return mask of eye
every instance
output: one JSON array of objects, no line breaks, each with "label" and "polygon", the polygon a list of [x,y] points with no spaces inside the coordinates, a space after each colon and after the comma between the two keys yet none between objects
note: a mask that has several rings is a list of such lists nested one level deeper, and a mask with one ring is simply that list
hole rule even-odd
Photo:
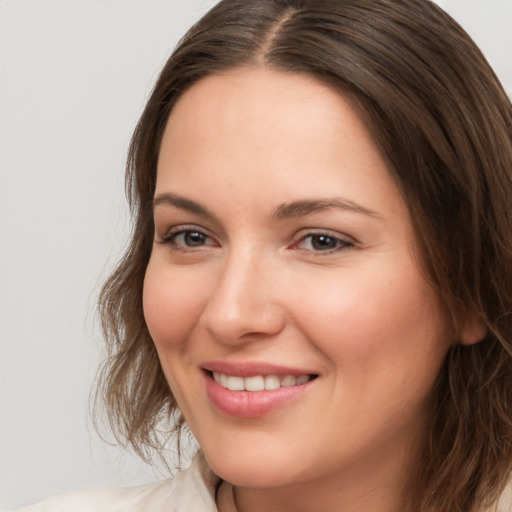
[{"label": "eye", "polygon": [[303,236],[295,246],[296,249],[308,250],[318,252],[334,252],[352,247],[354,244],[349,240],[334,236],[330,234],[319,233],[317,234],[310,234]]},{"label": "eye", "polygon": [[160,243],[164,244],[168,244],[178,249],[185,249],[200,248],[200,247],[216,245],[212,238],[197,229],[184,229],[182,228],[172,231],[162,239]]},{"label": "eye", "polygon": [[196,247],[200,246],[205,245],[208,240],[208,237],[202,233],[197,231],[183,231],[173,235],[172,240],[174,243],[182,245],[189,247]]}]

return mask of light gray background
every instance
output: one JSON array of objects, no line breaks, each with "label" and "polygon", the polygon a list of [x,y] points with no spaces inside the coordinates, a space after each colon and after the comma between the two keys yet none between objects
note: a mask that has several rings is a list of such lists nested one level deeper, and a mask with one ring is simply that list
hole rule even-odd
[{"label": "light gray background", "polygon": [[[104,445],[93,432],[87,419],[89,391],[102,350],[94,309],[100,283],[121,253],[129,229],[123,194],[123,165],[129,138],[158,71],[181,35],[216,0],[5,0],[0,3],[0,435],[0,505],[9,508],[35,501],[55,492],[90,486],[132,485],[153,480],[162,476],[121,451]],[[483,49],[504,83],[512,90],[512,0],[439,0],[470,32]]]}]

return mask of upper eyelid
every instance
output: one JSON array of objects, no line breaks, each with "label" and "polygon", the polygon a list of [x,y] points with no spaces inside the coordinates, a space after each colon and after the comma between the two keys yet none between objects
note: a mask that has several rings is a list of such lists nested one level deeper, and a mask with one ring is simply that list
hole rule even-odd
[{"label": "upper eyelid", "polygon": [[[289,247],[291,249],[310,253],[316,256],[323,256],[328,257],[344,251],[357,248],[361,246],[361,243],[354,237],[344,233],[330,229],[314,228],[307,228],[296,233],[294,240]],[[316,250],[312,248],[304,248],[299,246],[303,241],[310,237],[314,237],[317,236],[325,236],[337,240],[338,244],[337,247],[326,250]]]},{"label": "upper eyelid", "polygon": [[[356,245],[354,241],[345,237],[335,236],[323,233],[310,233],[312,234],[307,234],[301,237],[295,242],[291,245],[295,246],[299,244],[303,241],[309,238],[325,236],[326,238],[330,238],[339,242],[341,246],[347,247]],[[324,251],[327,252],[329,251]]]},{"label": "upper eyelid", "polygon": [[[159,233],[165,233],[165,236],[172,231],[183,229],[194,229],[214,238],[219,234],[223,234],[222,226],[215,223],[212,224],[208,219],[202,219],[200,214],[193,212],[188,212],[185,210],[170,214],[169,210],[164,206],[156,206],[153,217],[153,223],[155,236]],[[159,213],[155,212],[158,207]]]},{"label": "upper eyelid", "polygon": [[171,243],[179,234],[189,232],[195,232],[200,233],[207,238],[213,240],[215,243],[216,239],[207,229],[196,225],[184,224],[172,226],[166,230],[162,235],[158,236],[158,231],[159,230],[155,229],[155,236],[156,242],[162,244]]},{"label": "upper eyelid", "polygon": [[[172,225],[166,228],[163,236],[166,236],[179,233],[185,231],[194,231],[199,232],[207,236],[211,237],[209,230],[199,225],[192,223],[185,223],[181,224]],[[155,233],[158,231],[156,223],[155,225]]]},{"label": "upper eyelid", "polygon": [[330,229],[324,228],[304,228],[299,230],[294,237],[294,241],[295,240],[299,241],[309,236],[325,236],[330,237],[355,244],[359,243],[353,236]]}]

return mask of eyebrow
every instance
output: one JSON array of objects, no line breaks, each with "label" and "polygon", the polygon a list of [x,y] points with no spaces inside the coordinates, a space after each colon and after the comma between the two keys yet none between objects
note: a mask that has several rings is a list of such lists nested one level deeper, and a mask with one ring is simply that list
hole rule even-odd
[{"label": "eyebrow", "polygon": [[324,199],[300,200],[281,204],[275,211],[275,217],[279,219],[298,217],[334,208],[365,215],[376,218],[381,218],[381,215],[353,201],[338,197],[336,198]]},{"label": "eyebrow", "polygon": [[170,193],[163,193],[155,196],[153,200],[153,208],[154,208],[160,205],[167,205],[171,206],[207,217],[215,219],[217,217],[212,212],[200,204],[192,200]]},{"label": "eyebrow", "polygon": [[[347,199],[337,197],[326,199],[309,199],[299,200],[279,205],[275,210],[273,216],[278,219],[283,219],[306,216],[310,214],[334,208],[365,215],[376,218],[381,218],[381,215],[357,203]],[[153,208],[162,205],[168,205],[207,217],[216,219],[216,216],[209,210],[200,204],[194,201],[178,195],[170,193],[162,193],[155,196],[153,200]]]}]

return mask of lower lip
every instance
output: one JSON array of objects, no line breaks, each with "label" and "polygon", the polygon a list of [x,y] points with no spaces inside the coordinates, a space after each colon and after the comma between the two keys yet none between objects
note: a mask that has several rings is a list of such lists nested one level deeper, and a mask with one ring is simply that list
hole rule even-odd
[{"label": "lower lip", "polygon": [[287,387],[283,387],[273,390],[253,391],[234,391],[224,388],[216,382],[209,373],[205,373],[204,375],[208,397],[218,411],[228,415],[241,418],[254,418],[262,416],[282,407],[298,399],[311,385],[316,379],[312,380],[305,384],[301,385]]}]

